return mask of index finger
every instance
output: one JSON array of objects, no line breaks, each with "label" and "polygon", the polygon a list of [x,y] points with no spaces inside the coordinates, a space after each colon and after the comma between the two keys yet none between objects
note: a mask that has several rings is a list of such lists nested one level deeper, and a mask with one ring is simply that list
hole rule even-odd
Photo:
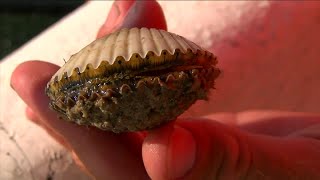
[{"label": "index finger", "polygon": [[[79,157],[91,172],[98,178],[116,177],[121,178],[136,177],[140,176],[145,177],[146,175],[141,157],[135,156],[129,142],[124,143],[121,136],[106,132],[98,131],[92,128],[81,127],[59,120],[56,116],[48,107],[48,99],[44,92],[47,83],[53,74],[57,71],[59,67],[49,63],[38,61],[29,61],[19,65],[12,74],[11,79],[12,86],[18,94],[41,120],[52,127],[68,141]],[[125,17],[121,24],[116,23],[114,28],[109,29],[104,26],[100,29],[101,35],[105,35],[120,27],[157,27],[155,23],[159,23],[159,27],[166,28],[164,18],[159,5],[154,1],[134,2],[128,12],[124,12],[125,15],[119,15],[119,17]],[[125,6],[128,2],[126,1],[116,2],[118,7]],[[145,20],[152,17],[161,17],[163,19]],[[150,16],[151,10],[152,13],[161,12],[160,15]],[[113,24],[108,21],[104,24]],[[140,20],[139,18],[143,17],[144,20]],[[141,151],[141,144],[138,150]],[[131,18],[128,21],[126,17]]]}]

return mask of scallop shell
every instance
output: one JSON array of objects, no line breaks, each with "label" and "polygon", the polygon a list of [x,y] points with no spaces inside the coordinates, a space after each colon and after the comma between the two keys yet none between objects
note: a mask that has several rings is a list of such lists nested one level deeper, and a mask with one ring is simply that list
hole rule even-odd
[{"label": "scallop shell", "polygon": [[[53,89],[58,88],[60,83],[58,83],[58,87],[55,87],[54,82],[58,82],[64,79],[70,78],[73,80],[79,80],[79,74],[86,73],[86,77],[93,77],[105,73],[108,71],[122,67],[135,68],[139,68],[140,63],[150,54],[149,56],[156,55],[149,59],[150,63],[159,64],[164,61],[174,61],[175,57],[174,56],[175,52],[180,52],[185,55],[185,61],[192,59],[194,54],[200,54],[199,59],[202,55],[214,57],[212,53],[181,36],[163,30],[142,28],[132,28],[130,29],[122,29],[102,38],[96,40],[75,54],[67,61],[65,65],[58,70],[49,82],[48,85],[53,84]],[[118,62],[120,61],[121,65],[114,62]],[[166,53],[170,53],[167,56]],[[214,60],[216,58],[210,58]]]},{"label": "scallop shell", "polygon": [[214,82],[220,72],[215,66],[217,62],[214,55],[192,42],[178,35],[162,30],[142,28],[134,28],[130,29],[122,29],[100,39],[96,40],[72,56],[66,64],[60,68],[48,83],[46,92],[51,101],[50,106],[68,120],[81,125],[88,125],[115,132],[136,131],[150,129],[174,119],[186,110],[198,99],[206,99],[209,89],[213,88]]}]

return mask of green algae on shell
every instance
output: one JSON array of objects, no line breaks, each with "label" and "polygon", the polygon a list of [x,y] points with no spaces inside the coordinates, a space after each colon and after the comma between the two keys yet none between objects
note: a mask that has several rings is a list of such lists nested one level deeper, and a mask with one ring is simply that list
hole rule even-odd
[{"label": "green algae on shell", "polygon": [[94,41],[74,55],[56,73],[48,83],[46,92],[51,101],[49,105],[67,120],[82,125],[90,125],[105,130],[117,132],[137,131],[151,129],[176,118],[192,105],[197,99],[206,99],[207,94],[214,85],[214,81],[221,71],[216,67],[217,61],[215,56],[194,43],[178,35],[162,30],[142,28],[134,28],[130,29],[122,29],[104,37]]}]

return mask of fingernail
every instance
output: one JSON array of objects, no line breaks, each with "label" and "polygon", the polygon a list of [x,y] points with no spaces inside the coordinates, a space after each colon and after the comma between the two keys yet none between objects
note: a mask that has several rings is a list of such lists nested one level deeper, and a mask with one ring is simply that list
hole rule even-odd
[{"label": "fingernail", "polygon": [[187,130],[178,126],[175,126],[169,142],[168,159],[167,161],[168,165],[168,177],[173,179],[178,178],[184,177],[192,168],[194,164],[196,156],[196,142],[192,134]]}]

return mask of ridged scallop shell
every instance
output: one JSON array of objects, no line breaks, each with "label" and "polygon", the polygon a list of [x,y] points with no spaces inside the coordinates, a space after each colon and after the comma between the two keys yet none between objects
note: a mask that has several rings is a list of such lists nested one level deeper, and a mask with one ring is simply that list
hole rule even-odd
[{"label": "ridged scallop shell", "polygon": [[133,28],[131,29],[122,29],[100,39],[94,41],[74,55],[56,73],[49,82],[45,90],[50,100],[50,106],[67,120],[82,125],[89,125],[105,130],[116,132],[139,131],[153,128],[174,119],[192,105],[197,99],[206,99],[210,89],[214,87],[214,81],[220,73],[219,69],[215,66],[217,62],[215,56],[194,43],[178,35],[161,30],[142,28]]},{"label": "ridged scallop shell", "polygon": [[[117,68],[117,64],[116,61],[123,61],[129,66],[139,66],[139,61],[147,56],[150,52],[154,53],[155,57],[151,59],[152,63],[160,63],[165,60],[169,61],[174,60],[173,55],[178,50],[185,55],[188,52],[195,54],[199,50],[201,54],[205,54],[209,56],[213,56],[212,54],[194,43],[180,36],[163,30],[142,28],[134,28],[130,29],[122,29],[102,38],[96,40],[75,54],[68,60],[64,66],[60,68],[52,78],[48,85],[54,81],[59,81],[63,78],[68,78],[76,74],[80,74],[84,72],[88,69],[88,71],[93,68],[93,70],[97,69],[102,65],[105,67],[95,71],[90,71],[90,75],[96,75],[112,68]],[[167,58],[162,58],[161,54],[165,51],[168,53]]]}]

